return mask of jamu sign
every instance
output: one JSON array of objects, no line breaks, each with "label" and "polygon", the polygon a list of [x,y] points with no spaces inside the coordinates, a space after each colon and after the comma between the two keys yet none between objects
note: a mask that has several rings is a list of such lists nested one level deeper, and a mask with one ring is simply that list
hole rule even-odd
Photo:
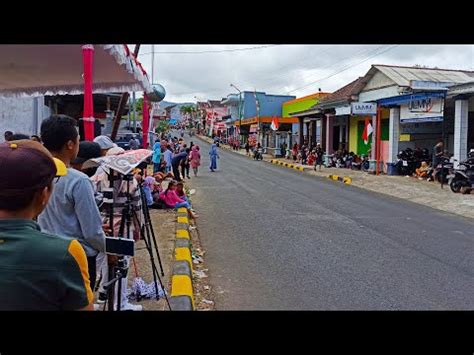
[{"label": "jamu sign", "polygon": [[351,106],[351,114],[354,115],[375,115],[377,111],[377,104],[375,103],[358,102],[356,103],[352,103]]},{"label": "jamu sign", "polygon": [[423,97],[425,98],[414,99],[410,100],[406,105],[400,105],[400,122],[405,123],[438,122],[443,120],[444,101],[442,98],[432,97]]}]

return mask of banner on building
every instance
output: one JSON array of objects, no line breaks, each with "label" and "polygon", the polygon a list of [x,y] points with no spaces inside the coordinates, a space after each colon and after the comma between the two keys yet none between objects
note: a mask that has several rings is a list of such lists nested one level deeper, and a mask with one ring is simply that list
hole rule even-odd
[{"label": "banner on building", "polygon": [[405,123],[432,122],[436,122],[443,121],[444,109],[444,99],[440,98],[432,97],[424,97],[410,100],[407,104],[400,106],[400,122]]},{"label": "banner on building", "polygon": [[375,115],[377,111],[377,104],[375,103],[360,102],[356,102],[351,104],[351,114],[354,115]]},{"label": "banner on building", "polygon": [[256,133],[258,129],[258,124],[251,124],[250,127],[250,131],[248,132],[252,133]]}]

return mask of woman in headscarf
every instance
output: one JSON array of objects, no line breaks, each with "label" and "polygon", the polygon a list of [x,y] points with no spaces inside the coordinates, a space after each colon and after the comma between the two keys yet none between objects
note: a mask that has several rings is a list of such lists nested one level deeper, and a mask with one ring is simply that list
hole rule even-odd
[{"label": "woman in headscarf", "polygon": [[217,158],[219,157],[217,151],[217,146],[214,142],[214,144],[212,144],[211,149],[209,153],[210,157],[210,169],[213,173],[217,168]]},{"label": "woman in headscarf", "polygon": [[201,157],[199,149],[199,146],[195,145],[193,145],[190,156],[190,164],[193,170],[194,174],[194,176],[197,176],[199,165],[200,167],[200,161]]}]

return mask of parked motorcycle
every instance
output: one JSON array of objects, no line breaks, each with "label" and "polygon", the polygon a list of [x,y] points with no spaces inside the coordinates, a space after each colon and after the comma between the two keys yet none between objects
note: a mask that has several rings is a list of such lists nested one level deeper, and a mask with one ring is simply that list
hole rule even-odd
[{"label": "parked motorcycle", "polygon": [[256,148],[255,152],[254,153],[254,160],[263,160],[263,149],[261,148]]},{"label": "parked motorcycle", "polygon": [[460,192],[463,187],[474,188],[474,148],[468,155],[468,159],[464,161],[460,162],[459,167],[452,172],[448,177],[449,186],[454,193]]},{"label": "parked motorcycle", "polygon": [[399,175],[406,175],[410,176],[414,174],[417,167],[417,161],[414,154],[413,150],[409,148],[399,152],[397,155],[398,160],[396,164],[397,170]]},{"label": "parked motorcycle", "polygon": [[443,188],[445,184],[449,183],[448,178],[448,176],[453,174],[454,169],[454,165],[453,162],[451,162],[449,157],[441,157],[440,161],[437,166],[436,168],[436,172],[432,173],[434,174],[433,178],[441,184],[441,188]]}]

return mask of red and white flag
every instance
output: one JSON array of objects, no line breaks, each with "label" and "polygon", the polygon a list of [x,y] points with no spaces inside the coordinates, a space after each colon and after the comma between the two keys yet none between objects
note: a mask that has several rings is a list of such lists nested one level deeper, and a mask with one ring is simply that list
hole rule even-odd
[{"label": "red and white flag", "polygon": [[272,117],[271,128],[271,129],[275,131],[278,130],[279,126],[278,118],[274,117],[273,119]]},{"label": "red and white flag", "polygon": [[365,121],[365,127],[362,136],[363,141],[364,139],[364,144],[368,145],[369,137],[373,132],[373,128],[368,118],[366,118]]}]

